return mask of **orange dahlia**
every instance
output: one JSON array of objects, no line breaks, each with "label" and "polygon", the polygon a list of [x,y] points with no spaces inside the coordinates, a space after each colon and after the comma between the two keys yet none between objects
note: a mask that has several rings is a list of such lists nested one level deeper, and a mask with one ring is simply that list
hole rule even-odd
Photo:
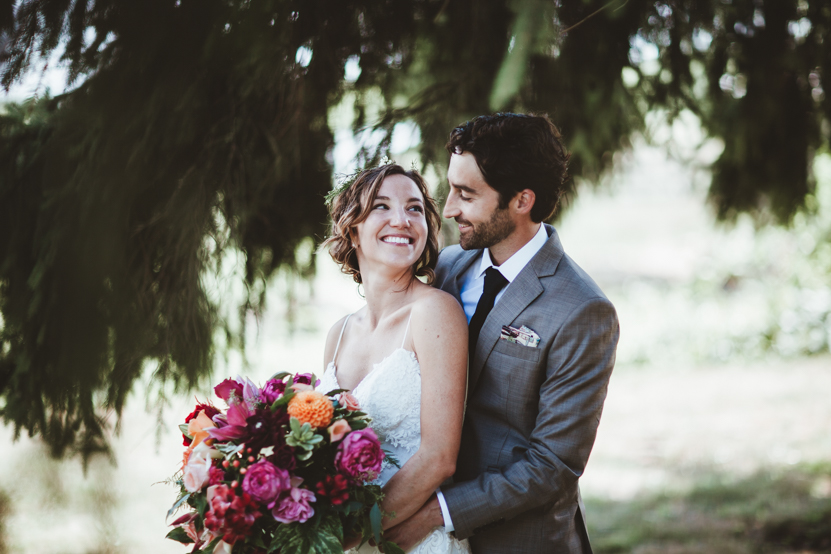
[{"label": "orange dahlia", "polygon": [[296,418],[302,423],[308,423],[313,427],[317,428],[326,427],[330,422],[334,413],[334,408],[332,403],[323,393],[312,390],[301,392],[295,395],[289,402],[287,410],[289,415]]}]

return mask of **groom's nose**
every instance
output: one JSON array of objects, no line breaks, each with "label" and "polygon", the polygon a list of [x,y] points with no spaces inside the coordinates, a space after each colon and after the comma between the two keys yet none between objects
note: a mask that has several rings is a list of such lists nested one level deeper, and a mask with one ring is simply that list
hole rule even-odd
[{"label": "groom's nose", "polygon": [[461,212],[458,206],[458,201],[455,194],[451,191],[448,196],[443,211],[443,217],[448,219],[458,217],[461,213]]}]

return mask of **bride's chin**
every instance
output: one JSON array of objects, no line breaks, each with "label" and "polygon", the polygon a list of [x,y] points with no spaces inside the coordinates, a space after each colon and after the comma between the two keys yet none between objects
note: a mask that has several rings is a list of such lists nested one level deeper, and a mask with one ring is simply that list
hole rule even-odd
[{"label": "bride's chin", "polygon": [[393,279],[397,280],[397,275],[413,274],[415,266],[417,260],[413,260],[377,260],[370,262],[365,262],[363,272],[395,276]]}]

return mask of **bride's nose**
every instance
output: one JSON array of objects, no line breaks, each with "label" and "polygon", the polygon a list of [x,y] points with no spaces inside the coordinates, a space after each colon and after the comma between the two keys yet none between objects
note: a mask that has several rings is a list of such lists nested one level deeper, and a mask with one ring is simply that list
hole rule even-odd
[{"label": "bride's nose", "polygon": [[410,223],[409,219],[404,209],[394,209],[391,218],[390,225],[394,227],[409,227]]}]

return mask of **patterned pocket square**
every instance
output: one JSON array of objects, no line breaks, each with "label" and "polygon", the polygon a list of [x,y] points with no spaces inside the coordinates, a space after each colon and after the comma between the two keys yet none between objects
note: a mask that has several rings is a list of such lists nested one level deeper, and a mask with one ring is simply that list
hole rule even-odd
[{"label": "patterned pocket square", "polygon": [[509,342],[514,343],[533,348],[537,347],[540,341],[540,337],[536,332],[524,325],[518,329],[507,325],[503,325],[501,330],[500,339]]}]

